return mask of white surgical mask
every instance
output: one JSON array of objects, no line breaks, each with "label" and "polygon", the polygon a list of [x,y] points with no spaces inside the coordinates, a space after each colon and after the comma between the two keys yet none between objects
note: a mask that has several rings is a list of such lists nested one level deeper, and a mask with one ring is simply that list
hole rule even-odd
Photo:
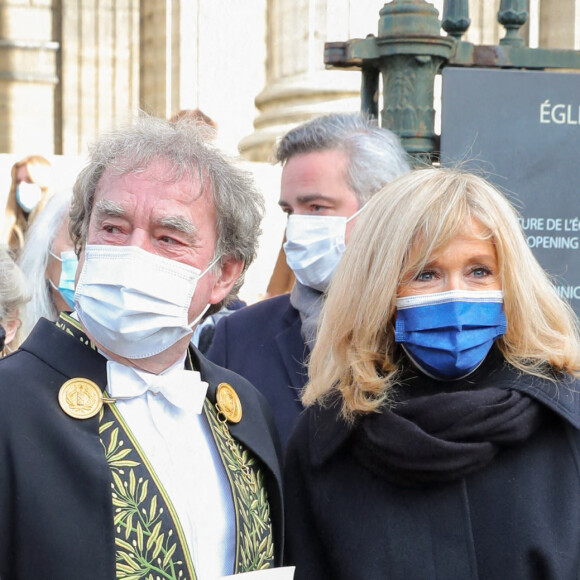
[{"label": "white surgical mask", "polygon": [[342,216],[333,216],[303,215],[291,214],[288,219],[284,249],[288,265],[292,270],[300,283],[311,288],[324,292],[328,286],[345,249],[346,224],[362,211],[362,207],[349,218]]},{"label": "white surgical mask", "polygon": [[88,245],[85,250],[85,260],[75,292],[75,303],[78,317],[92,338],[110,352],[129,359],[139,359],[153,356],[169,348],[192,332],[192,327],[197,324],[209,306],[192,322],[188,322],[188,312],[199,279],[209,271],[219,258],[215,259],[203,272],[192,266],[156,255],[134,246]]},{"label": "white surgical mask", "polygon": [[41,188],[38,184],[24,182],[20,182],[16,187],[16,201],[24,212],[29,213],[34,210],[42,198],[43,193]]}]

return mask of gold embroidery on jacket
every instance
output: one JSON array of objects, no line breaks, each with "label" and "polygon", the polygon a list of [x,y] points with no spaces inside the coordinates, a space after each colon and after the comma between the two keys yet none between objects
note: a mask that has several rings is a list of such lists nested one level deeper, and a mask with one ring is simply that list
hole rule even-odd
[{"label": "gold embroidery on jacket", "polygon": [[270,516],[270,508],[264,485],[263,471],[255,457],[235,440],[230,433],[226,421],[206,398],[204,410],[228,476],[233,493],[234,507],[236,518],[236,558],[234,568],[234,573],[266,569],[274,566],[274,551],[272,526]]},{"label": "gold embroidery on jacket", "polygon": [[[159,578],[170,580],[195,580],[195,573],[184,535],[173,507],[161,483],[115,407],[109,406],[101,412],[99,432],[113,479],[111,484],[114,513],[116,557],[116,578],[124,580],[153,580]],[[127,437],[134,448],[128,447],[122,437]]]},{"label": "gold embroidery on jacket", "polygon": [[85,334],[79,322],[73,318],[68,314],[63,312],[59,316],[55,324],[59,329],[76,338],[83,344],[96,351],[97,347],[92,342]]}]

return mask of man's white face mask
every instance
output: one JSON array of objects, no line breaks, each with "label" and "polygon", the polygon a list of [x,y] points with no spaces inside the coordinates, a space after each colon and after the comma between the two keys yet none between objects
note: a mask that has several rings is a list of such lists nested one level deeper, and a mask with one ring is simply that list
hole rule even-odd
[{"label": "man's white face mask", "polygon": [[362,207],[349,218],[342,216],[327,216],[291,214],[288,219],[284,249],[288,265],[293,271],[298,281],[305,286],[324,292],[328,286],[345,249],[346,224],[362,211]]},{"label": "man's white face mask", "polygon": [[209,304],[193,322],[188,323],[188,312],[199,279],[206,274],[219,258],[215,259],[203,272],[192,266],[156,255],[134,246],[87,245],[85,249],[85,260],[75,293],[75,304],[78,317],[92,338],[109,351],[119,356],[131,359],[139,359],[153,356],[169,348],[189,334],[208,308]]}]

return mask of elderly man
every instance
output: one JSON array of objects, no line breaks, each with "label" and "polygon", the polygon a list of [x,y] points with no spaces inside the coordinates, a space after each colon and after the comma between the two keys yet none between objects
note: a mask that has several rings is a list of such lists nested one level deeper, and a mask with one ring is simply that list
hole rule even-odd
[{"label": "elderly man", "polygon": [[306,360],[313,344],[323,296],[343,252],[356,217],[370,197],[384,185],[409,169],[406,153],[393,133],[380,128],[371,120],[356,114],[335,114],[317,118],[290,131],[281,141],[277,149],[277,159],[283,166],[279,205],[288,215],[285,249],[287,261],[297,280],[291,293],[269,299],[231,315],[218,324],[208,355],[209,359],[244,376],[265,395],[273,409],[278,429],[284,446],[302,407],[298,396],[307,379]]},{"label": "elderly man", "polygon": [[0,363],[0,570],[2,580],[40,578],[98,580],[117,578],[213,579],[229,574],[273,566],[280,562],[283,532],[278,455],[273,424],[262,396],[244,379],[211,363],[189,346],[192,330],[208,308],[217,309],[240,284],[240,276],[254,257],[263,204],[250,179],[207,143],[197,126],[188,120],[173,123],[145,117],[132,126],[101,138],[94,147],[88,164],[75,183],[70,229],[79,257],[74,315],[62,315],[56,324],[41,320],[20,350]]}]

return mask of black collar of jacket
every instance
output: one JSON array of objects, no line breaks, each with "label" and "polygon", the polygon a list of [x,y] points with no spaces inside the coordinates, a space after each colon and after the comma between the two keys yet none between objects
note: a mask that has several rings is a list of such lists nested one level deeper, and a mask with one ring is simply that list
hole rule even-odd
[{"label": "black collar of jacket", "polygon": [[[569,375],[557,377],[554,381],[522,373],[504,361],[499,349],[494,348],[480,368],[464,379],[450,383],[444,383],[425,376],[413,368],[407,368],[402,378],[403,388],[413,389],[413,381],[419,381],[422,392],[435,391],[449,386],[452,390],[470,389],[489,386],[517,390],[526,394],[546,406],[575,428],[580,430],[580,380]],[[360,417],[350,424],[340,414],[340,400],[336,396],[331,402],[323,407],[317,405],[309,410],[310,455],[313,465],[321,466],[346,442]]]},{"label": "black collar of jacket", "polygon": [[25,342],[20,347],[19,349],[30,353],[60,373],[69,378],[79,377],[89,379],[97,384],[103,391],[106,387],[107,378],[105,358],[87,344],[83,343],[80,339],[60,329],[52,322],[41,318]]}]

